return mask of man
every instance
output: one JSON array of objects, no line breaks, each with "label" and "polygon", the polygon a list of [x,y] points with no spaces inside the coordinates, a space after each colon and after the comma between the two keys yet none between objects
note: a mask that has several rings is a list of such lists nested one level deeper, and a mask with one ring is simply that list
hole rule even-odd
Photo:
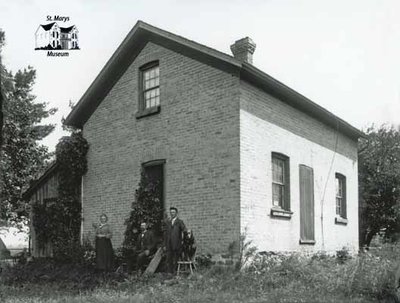
[{"label": "man", "polygon": [[165,246],[167,254],[167,261],[168,271],[171,273],[175,273],[177,268],[177,263],[181,255],[183,234],[187,230],[182,220],[178,218],[178,210],[174,207],[170,207],[170,214],[171,218],[166,221],[165,242]]},{"label": "man", "polygon": [[143,267],[147,265],[148,257],[154,253],[156,249],[156,241],[154,235],[152,231],[147,229],[147,224],[146,222],[142,222],[140,226],[141,231],[139,235],[138,236],[136,249],[137,249],[137,270],[141,270],[145,269]]}]

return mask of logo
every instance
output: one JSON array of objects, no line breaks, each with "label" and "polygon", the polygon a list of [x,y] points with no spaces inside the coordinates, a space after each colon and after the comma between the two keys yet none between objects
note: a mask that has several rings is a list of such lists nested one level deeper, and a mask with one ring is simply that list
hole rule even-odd
[{"label": "logo", "polygon": [[39,25],[39,26],[35,33],[35,50],[47,50],[47,56],[58,57],[68,57],[71,50],[79,50],[79,33],[78,29],[75,24],[67,27],[63,27],[59,25],[56,21],[65,23],[71,19],[69,17],[59,16],[57,15],[52,18],[51,16],[47,16],[47,21],[52,21],[54,22]]}]

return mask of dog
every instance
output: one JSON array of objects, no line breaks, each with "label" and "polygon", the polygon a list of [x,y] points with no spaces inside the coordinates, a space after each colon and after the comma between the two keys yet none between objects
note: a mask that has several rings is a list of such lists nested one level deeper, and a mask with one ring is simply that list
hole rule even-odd
[{"label": "dog", "polygon": [[192,230],[188,229],[190,230],[185,231],[183,236],[182,251],[182,259],[185,261],[191,261],[193,258],[195,254],[196,250],[196,245]]}]

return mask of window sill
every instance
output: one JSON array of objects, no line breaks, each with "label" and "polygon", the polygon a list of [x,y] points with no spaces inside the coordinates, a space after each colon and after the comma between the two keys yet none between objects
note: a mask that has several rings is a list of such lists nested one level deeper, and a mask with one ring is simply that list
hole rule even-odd
[{"label": "window sill", "polygon": [[314,240],[304,240],[300,239],[299,242],[299,244],[308,245],[315,245],[316,241]]},{"label": "window sill", "polygon": [[348,221],[347,219],[339,216],[336,216],[335,219],[335,224],[347,225]]},{"label": "window sill", "polygon": [[293,213],[293,212],[279,208],[271,208],[271,212],[270,213],[271,217],[281,218],[290,219]]},{"label": "window sill", "polygon": [[138,111],[135,115],[137,119],[141,119],[140,118],[156,114],[160,112],[160,105],[141,110]]}]

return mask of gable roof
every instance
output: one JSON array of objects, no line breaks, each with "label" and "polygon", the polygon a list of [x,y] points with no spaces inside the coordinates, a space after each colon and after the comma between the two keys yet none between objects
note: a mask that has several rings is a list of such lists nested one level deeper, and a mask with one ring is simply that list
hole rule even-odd
[{"label": "gable roof", "polygon": [[240,75],[241,79],[245,80],[275,96],[282,101],[304,112],[326,124],[339,130],[350,137],[355,138],[364,137],[363,133],[351,125],[287,86],[250,64],[240,61],[229,55],[153,26],[139,20],[125,38],[76,105],[69,114],[64,122],[67,125],[82,128],[113,86],[119,79],[148,42],[152,42],[202,62],[231,73]]},{"label": "gable roof", "polygon": [[46,25],[39,25],[46,31],[50,30],[53,26],[53,25],[57,23],[55,22],[51,22],[53,23],[50,23]]},{"label": "gable roof", "polygon": [[66,28],[62,27],[60,27],[62,33],[68,33],[76,26],[74,25]]}]

